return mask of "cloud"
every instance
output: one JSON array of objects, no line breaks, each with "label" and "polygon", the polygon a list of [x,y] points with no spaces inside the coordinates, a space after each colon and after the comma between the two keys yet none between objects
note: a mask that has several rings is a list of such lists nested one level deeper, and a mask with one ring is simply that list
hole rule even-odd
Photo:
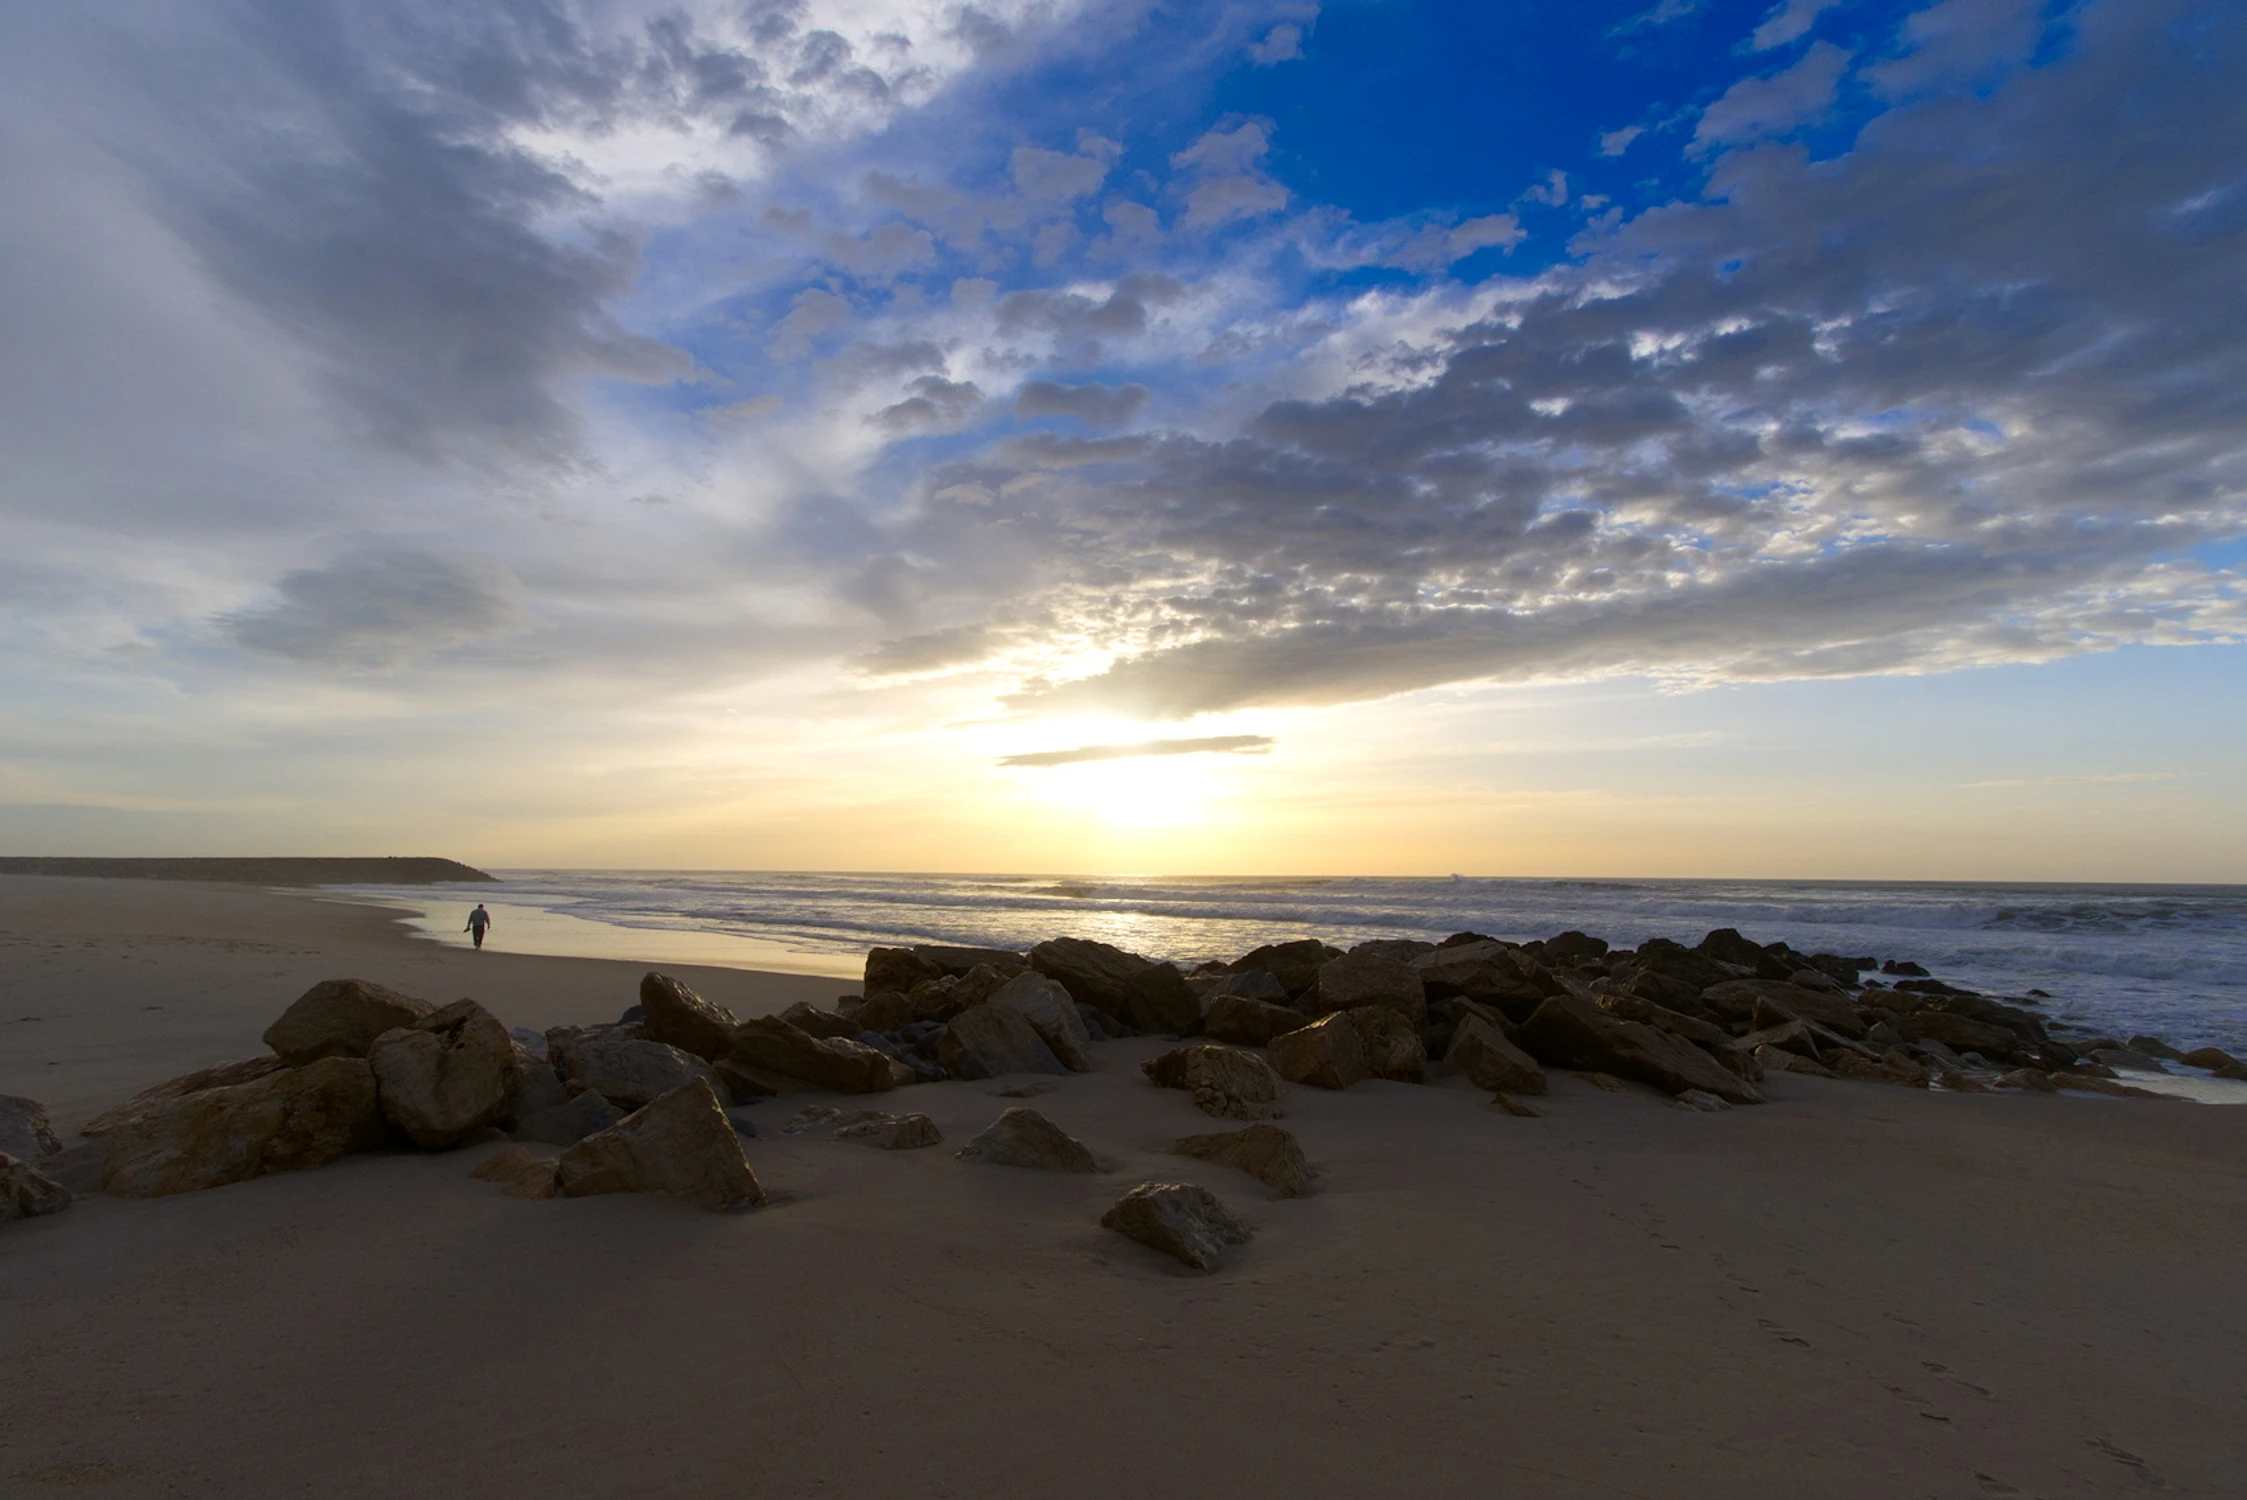
[{"label": "cloud", "polygon": [[850,326],[855,320],[853,309],[847,299],[821,288],[807,288],[796,294],[790,302],[789,310],[774,326],[773,352],[785,356],[801,357],[809,353],[815,341],[834,329]]},{"label": "cloud", "polygon": [[1187,194],[1187,209],[1183,223],[1190,229],[1209,229],[1237,220],[1261,217],[1284,209],[1291,198],[1286,188],[1258,169],[1271,144],[1269,128],[1263,121],[1249,120],[1228,129],[1213,129],[1171,158],[1174,166],[1199,179]]},{"label": "cloud", "polygon": [[222,617],[220,623],[240,646],[259,653],[307,664],[364,668],[388,667],[510,630],[517,621],[519,587],[508,573],[488,561],[452,559],[413,549],[371,549],[344,555],[322,568],[289,572],[275,585],[280,600],[262,608]]},{"label": "cloud", "polygon": [[1741,80],[1702,112],[1689,150],[1700,153],[1785,133],[1819,119],[1834,105],[1840,80],[1852,55],[1831,43],[1822,41],[1812,45],[1798,62],[1774,76]]},{"label": "cloud", "polygon": [[1612,38],[1663,27],[1687,20],[1699,14],[1705,6],[1705,0],[1660,0],[1657,4],[1648,10],[1628,18],[1614,27],[1608,34]]},{"label": "cloud", "polygon": [[2034,778],[1991,780],[1963,784],[1966,789],[2019,789],[2058,786],[2151,783],[2175,780],[2175,773],[2116,773],[2100,775],[2054,776]]},{"label": "cloud", "polygon": [[894,433],[955,431],[969,423],[983,404],[983,391],[972,382],[955,382],[936,375],[924,375],[911,382],[908,389],[914,393],[905,400],[877,411],[873,421]]},{"label": "cloud", "polygon": [[1066,201],[1097,191],[1107,174],[1109,164],[1102,159],[1024,146],[1013,151],[1009,165],[1010,176],[1019,190],[1028,197]]},{"label": "cloud", "polygon": [[1601,156],[1611,158],[1621,156],[1645,131],[1643,126],[1632,125],[1603,133],[1599,136],[1599,148]]},{"label": "cloud", "polygon": [[1048,381],[1027,382],[1017,394],[1014,409],[1018,418],[1071,417],[1093,427],[1116,427],[1131,421],[1145,405],[1150,394],[1147,387],[1137,384],[1112,386],[1095,383],[1067,386]]},{"label": "cloud", "polygon": [[1262,753],[1276,743],[1271,737],[1259,735],[1231,735],[1199,738],[1155,740],[1130,744],[1092,745],[1063,750],[1029,753],[1005,757],[997,763],[1003,767],[1046,767],[1129,758],[1169,756],[1199,753]]},{"label": "cloud", "polygon": [[1808,33],[1820,15],[1839,4],[1842,0],[1784,0],[1759,25],[1749,39],[1750,50],[1762,51],[1785,45]]},{"label": "cloud", "polygon": [[1261,41],[1252,44],[1248,49],[1248,56],[1258,67],[1267,67],[1300,58],[1302,53],[1303,29],[1296,24],[1284,23],[1272,28]]}]

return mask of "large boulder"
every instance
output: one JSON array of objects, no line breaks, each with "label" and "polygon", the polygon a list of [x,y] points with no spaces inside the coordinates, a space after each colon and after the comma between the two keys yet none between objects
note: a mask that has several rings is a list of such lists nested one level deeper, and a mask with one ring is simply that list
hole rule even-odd
[{"label": "large boulder", "polygon": [[1475,1087],[1496,1093],[1541,1095],[1548,1091],[1548,1082],[1539,1064],[1509,1040],[1498,1027],[1479,1015],[1462,1014],[1443,1062],[1446,1070],[1466,1077]]},{"label": "large boulder", "polygon": [[436,1009],[435,1005],[356,978],[322,981],[304,992],[265,1032],[262,1039],[290,1068],[328,1057],[365,1058],[375,1039],[386,1031],[413,1025]]},{"label": "large boulder", "polygon": [[615,1124],[627,1113],[594,1090],[588,1089],[564,1101],[533,1113],[526,1113],[517,1123],[512,1133],[514,1139],[566,1147]]},{"label": "large boulder", "polygon": [[1702,998],[1712,1011],[1727,1020],[1746,1021],[1760,1027],[1795,1019],[1811,1021],[1852,1038],[1863,1038],[1868,1025],[1856,1006],[1839,994],[1807,988],[1787,981],[1749,979],[1728,981],[1705,988]]},{"label": "large boulder", "polygon": [[1183,1137],[1173,1143],[1171,1152],[1246,1172],[1282,1197],[1297,1197],[1307,1186],[1314,1173],[1298,1141],[1289,1130],[1260,1122],[1238,1130]]},{"label": "large boulder", "polygon": [[1728,1033],[1711,1021],[1675,1010],[1635,993],[1619,993],[1610,991],[1598,994],[1594,1001],[1600,1008],[1621,1019],[1641,1022],[1671,1033],[1704,1048],[1715,1049],[1724,1046],[1729,1040]]},{"label": "large boulder", "polygon": [[1356,1031],[1369,1068],[1374,1076],[1391,1081],[1415,1083],[1423,1082],[1428,1055],[1423,1030],[1393,1008],[1383,1005],[1364,1005],[1341,1012]]},{"label": "large boulder", "polygon": [[1126,1019],[1140,1031],[1188,1037],[1201,1031],[1203,1018],[1201,998],[1174,964],[1153,962],[1133,975],[1127,986]]},{"label": "large boulder", "polygon": [[522,1091],[517,1049],[503,1024],[472,1000],[464,999],[433,1012],[410,1027],[391,1030],[375,1039],[367,1058],[377,1080],[384,1117],[413,1143],[425,1149],[450,1149],[472,1133],[511,1118]]},{"label": "large boulder", "polygon": [[1961,1053],[1972,1051],[1993,1058],[2001,1058],[2024,1046],[2024,1039],[2010,1028],[1941,1010],[1918,1010],[1900,1016],[1896,1024],[1903,1035],[1914,1041],[1934,1041]]},{"label": "large boulder", "polygon": [[646,1037],[713,1062],[727,1054],[738,1019],[727,1008],[705,999],[679,980],[651,971],[640,980],[639,995]]},{"label": "large boulder", "polygon": [[1312,1018],[1297,1010],[1263,1000],[1220,991],[1210,998],[1202,1030],[1213,1040],[1253,1047],[1264,1047],[1275,1037],[1308,1025]]},{"label": "large boulder", "polygon": [[993,1124],[980,1133],[957,1153],[960,1159],[987,1164],[1088,1174],[1100,1173],[1103,1166],[1084,1144],[1062,1131],[1038,1111],[1018,1105],[1005,1110]]},{"label": "large boulder", "polygon": [[1259,970],[1272,974],[1291,996],[1302,996],[1313,988],[1324,965],[1341,954],[1318,939],[1302,939],[1258,948],[1234,961],[1229,967],[1235,972]]},{"label": "large boulder", "polygon": [[364,1059],[331,1057],[241,1084],[204,1090],[171,1100],[119,1125],[106,1139],[102,1176],[103,1191],[121,1197],[153,1197],[219,1186],[277,1172],[316,1168],[350,1152],[378,1147],[384,1136],[375,1075]]},{"label": "large boulder", "polygon": [[1101,1224],[1137,1242],[1175,1258],[1196,1271],[1215,1270],[1226,1247],[1247,1243],[1252,1233],[1206,1189],[1191,1184],[1145,1183],[1129,1191],[1102,1216]]},{"label": "large boulder", "polygon": [[1463,998],[1499,1007],[1508,1014],[1525,1013],[1543,999],[1547,987],[1538,981],[1536,964],[1511,945],[1488,939],[1439,947],[1411,961],[1429,999]]},{"label": "large boulder", "polygon": [[1062,1073],[1069,1071],[1021,1011],[994,1003],[984,1003],[969,1007],[953,1017],[937,1047],[937,1061],[952,1077],[966,1079],[984,1079],[1025,1072]]},{"label": "large boulder", "polygon": [[1066,1069],[1076,1072],[1090,1071],[1091,1065],[1085,1049],[1091,1045],[1090,1036],[1069,992],[1057,982],[1041,974],[1028,970],[1015,976],[993,992],[986,1004],[1018,1012]]},{"label": "large boulder", "polygon": [[1371,1075],[1371,1069],[1356,1028],[1347,1015],[1330,1015],[1307,1027],[1273,1038],[1267,1049],[1273,1069],[1284,1079],[1325,1089],[1344,1090]]},{"label": "large boulder", "polygon": [[1374,1005],[1396,1011],[1415,1031],[1425,1026],[1428,1010],[1426,992],[1420,972],[1408,963],[1372,954],[1345,954],[1322,965],[1307,1001],[1315,1013],[1326,1014]]},{"label": "large boulder", "polygon": [[1158,1086],[1186,1090],[1199,1110],[1216,1118],[1259,1120],[1277,1116],[1275,1104],[1282,1082],[1269,1063],[1257,1054],[1231,1047],[1204,1043],[1174,1049],[1142,1063],[1142,1072]]},{"label": "large boulder", "polygon": [[267,1054],[199,1070],[146,1088],[124,1103],[94,1117],[81,1128],[80,1134],[98,1139],[110,1134],[123,1125],[166,1104],[201,1092],[248,1083],[286,1070],[286,1065],[276,1056]]},{"label": "large boulder", "polygon": [[1545,1064],[1635,1079],[1675,1095],[1696,1088],[1736,1104],[1762,1103],[1761,1093],[1695,1045],[1643,1023],[1623,1020],[1602,1011],[1596,1004],[1569,995],[1546,999],[1514,1034],[1513,1041]]},{"label": "large boulder", "polygon": [[709,1063],[677,1048],[649,1040],[627,1027],[593,1028],[555,1047],[556,1064],[564,1082],[574,1090],[591,1090],[628,1111],[639,1108],[697,1078],[716,1083],[716,1075]]},{"label": "large boulder", "polygon": [[1152,962],[1146,958],[1100,942],[1066,937],[1040,943],[1029,952],[1030,967],[1063,985],[1074,1000],[1092,1005],[1095,1009],[1121,1023],[1129,1022],[1133,979]]},{"label": "large boulder", "polygon": [[613,1126],[573,1144],[560,1157],[556,1182],[562,1196],[579,1197],[615,1193],[659,1192],[708,1211],[730,1211],[762,1205],[766,1196],[741,1150],[739,1138],[708,1081],[698,1077],[642,1107]]},{"label": "large boulder", "polygon": [[989,968],[1002,979],[1011,977],[1029,966],[1024,954],[1009,950],[953,945],[917,944],[911,950],[912,956],[940,977],[965,977],[980,968]]},{"label": "large boulder", "polygon": [[1278,979],[1264,970],[1252,969],[1207,976],[1201,980],[1205,1000],[1211,1001],[1220,996],[1231,996],[1262,1001],[1279,1006],[1293,1008],[1294,998]]},{"label": "large boulder", "polygon": [[862,993],[868,997],[887,992],[908,993],[918,984],[942,977],[934,966],[918,958],[909,948],[875,947],[869,950],[865,966]]},{"label": "large boulder", "polygon": [[0,1152],[0,1223],[56,1213],[70,1206],[73,1200],[68,1190],[44,1174],[33,1164],[8,1153]]},{"label": "large boulder", "polygon": [[60,1140],[54,1135],[45,1107],[28,1097],[0,1095],[0,1153],[33,1163],[63,1150]]},{"label": "large boulder", "polygon": [[815,1038],[836,1038],[853,1039],[867,1029],[866,1023],[856,1016],[843,1013],[840,1009],[825,1009],[800,1000],[780,1012],[780,1019]]},{"label": "large boulder", "polygon": [[750,1018],[735,1028],[730,1058],[754,1068],[799,1079],[815,1086],[839,1092],[861,1093],[887,1091],[897,1086],[888,1055],[847,1038],[816,1038],[776,1016]]}]

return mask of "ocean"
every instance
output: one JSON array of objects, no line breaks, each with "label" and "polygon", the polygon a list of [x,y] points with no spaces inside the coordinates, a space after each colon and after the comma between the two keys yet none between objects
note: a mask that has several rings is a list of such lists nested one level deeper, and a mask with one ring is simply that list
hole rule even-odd
[{"label": "ocean", "polygon": [[1576,929],[1628,946],[1659,935],[1691,944],[1712,928],[1734,927],[1761,943],[1783,939],[1797,950],[1917,961],[1946,981],[1999,995],[2044,990],[2054,1017],[2120,1036],[2149,1032],[2187,1049],[2208,1044],[2247,1054],[2247,886],[1486,878],[1173,878],[574,870],[503,871],[499,884],[328,888],[331,896],[409,910],[412,928],[432,940],[459,943],[466,910],[481,900],[496,914],[492,943],[517,951],[821,973],[855,982],[868,946],[932,942],[1023,949],[1052,936],[1078,935],[1183,964],[1234,957],[1262,943],[1314,936],[1344,947],[1376,937],[1440,938],[1464,929],[1519,941]]}]

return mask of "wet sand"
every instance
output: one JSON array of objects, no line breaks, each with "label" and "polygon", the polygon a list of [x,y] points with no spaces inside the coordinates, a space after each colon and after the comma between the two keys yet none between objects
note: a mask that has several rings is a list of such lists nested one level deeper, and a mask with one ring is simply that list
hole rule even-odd
[{"label": "wet sand", "polygon": [[[1099,1179],[967,1165],[950,1152],[1007,1104],[988,1082],[919,1086],[878,1102],[933,1115],[948,1144],[900,1154],[778,1132],[809,1094],[757,1106],[749,1157],[776,1202],[746,1216],[710,1217],[655,1198],[522,1203],[467,1174],[488,1151],[380,1156],[149,1203],[90,1198],[58,1216],[0,1227],[0,1338],[10,1374],[0,1413],[0,1493],[28,1496],[1242,1496],[2046,1496],[2235,1494],[2245,1461],[2247,1111],[2162,1102],[1936,1095],[1865,1083],[1774,1077],[1770,1106],[1702,1116],[1559,1076],[1542,1120],[1508,1118],[1459,1083],[1288,1091],[1284,1107],[1322,1177],[1309,1198],[1273,1202],[1247,1177],[1162,1153],[1173,1136],[1222,1127],[1138,1076],[1156,1041],[1096,1047],[1095,1069],[1030,1102],[1120,1165]],[[352,973],[436,1000],[474,994],[514,1025],[607,1019],[629,1001],[641,966],[414,945],[379,913],[238,889],[0,879],[0,1092],[32,1093],[73,1124],[153,1079],[256,1050],[263,1025],[312,980]],[[1124,1188],[1151,1176],[1203,1183],[1258,1231],[1216,1276],[1191,1277],[1094,1222]],[[834,997],[835,980],[681,969],[688,981],[743,1013]]]}]

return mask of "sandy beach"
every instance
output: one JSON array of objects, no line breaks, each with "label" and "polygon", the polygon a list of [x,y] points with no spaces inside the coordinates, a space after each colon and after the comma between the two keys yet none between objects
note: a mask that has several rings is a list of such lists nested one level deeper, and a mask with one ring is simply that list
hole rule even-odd
[{"label": "sandy beach", "polygon": [[[1202,1495],[1634,1497],[2235,1495],[2247,1453],[2247,1279],[2247,1111],[2154,1101],[1940,1094],[1863,1082],[1771,1076],[1768,1106],[1702,1115],[1558,1074],[1540,1120],[1507,1117],[1461,1081],[1289,1090],[1281,1103],[1321,1177],[1308,1197],[1276,1202],[1251,1178],[1164,1150],[1212,1123],[1137,1068],[1167,1042],[1110,1041],[1035,1104],[1117,1165],[1093,1178],[970,1165],[951,1153],[1009,1103],[990,1081],[919,1085],[882,1101],[934,1117],[947,1145],[892,1154],[779,1130],[815,1093],[755,1105],[748,1157],[774,1201],[743,1215],[707,1215],[655,1196],[523,1202],[468,1174],[496,1149],[354,1156],[326,1168],[144,1202],[87,1196],[63,1214],[0,1226],[0,1337],[11,1375],[0,1411],[0,1490],[12,1496],[1089,1496]],[[472,995],[513,1026],[606,1021],[632,1002],[642,965],[467,952],[409,940],[384,913],[237,887],[11,877],[0,879],[0,1092],[40,1098],[65,1132],[149,1082],[260,1050],[259,1032],[313,981],[352,975],[438,1002]],[[1096,1225],[1121,1191],[1150,1177],[1205,1185],[1256,1231],[1222,1271],[1200,1278]],[[837,995],[836,979],[681,967],[674,974],[745,1017]]]}]

